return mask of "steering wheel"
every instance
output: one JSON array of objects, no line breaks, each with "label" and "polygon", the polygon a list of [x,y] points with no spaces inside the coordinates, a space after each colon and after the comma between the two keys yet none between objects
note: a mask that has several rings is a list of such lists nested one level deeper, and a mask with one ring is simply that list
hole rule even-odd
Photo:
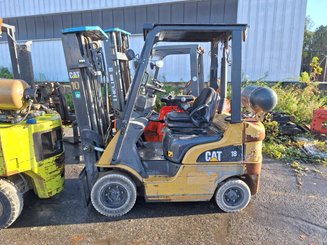
[{"label": "steering wheel", "polygon": [[164,85],[160,82],[157,80],[155,79],[151,82],[154,84],[146,84],[146,88],[159,92],[165,93],[166,91],[163,87]]}]

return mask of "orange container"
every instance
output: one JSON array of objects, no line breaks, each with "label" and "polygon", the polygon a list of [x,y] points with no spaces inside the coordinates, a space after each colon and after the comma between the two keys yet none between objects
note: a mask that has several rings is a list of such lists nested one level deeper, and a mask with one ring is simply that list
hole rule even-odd
[{"label": "orange container", "polygon": [[311,124],[311,131],[317,133],[323,134],[327,134],[327,107],[321,107],[315,110],[314,110],[312,123]]}]

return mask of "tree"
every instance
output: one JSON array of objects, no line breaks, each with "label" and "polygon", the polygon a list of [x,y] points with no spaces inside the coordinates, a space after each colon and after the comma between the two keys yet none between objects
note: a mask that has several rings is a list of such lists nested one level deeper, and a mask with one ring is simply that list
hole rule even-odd
[{"label": "tree", "polygon": [[327,53],[327,26],[324,26],[322,25],[316,29],[312,37],[312,48],[316,50],[315,51],[323,53]]},{"label": "tree", "polygon": [[308,71],[310,70],[311,54],[312,40],[314,32],[310,30],[313,28],[314,24],[314,23],[310,17],[311,16],[306,16],[305,21],[304,40],[303,44],[302,61],[302,71]]},{"label": "tree", "polygon": [[[321,61],[326,62],[327,50],[327,26],[320,25],[315,31],[312,31],[314,24],[310,17],[311,16],[307,16],[305,22],[304,41],[303,45],[302,62],[302,71],[305,71],[309,73],[315,73],[315,79],[322,80],[321,74],[317,74],[312,65],[310,65],[312,62],[314,57],[318,57]],[[323,64],[318,64],[324,67],[324,62]],[[312,81],[312,76],[311,79]]]},{"label": "tree", "polygon": [[310,80],[312,81],[316,81],[318,77],[318,76],[322,74],[322,67],[320,67],[319,60],[319,58],[315,56],[315,57],[312,58],[312,62],[310,64],[311,70],[312,70],[310,74]]}]

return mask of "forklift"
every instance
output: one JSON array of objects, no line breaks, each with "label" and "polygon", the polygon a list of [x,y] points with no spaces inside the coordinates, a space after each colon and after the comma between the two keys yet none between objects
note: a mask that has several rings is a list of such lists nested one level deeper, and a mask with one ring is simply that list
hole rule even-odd
[{"label": "forklift", "polygon": [[[265,137],[264,125],[257,119],[257,115],[272,110],[277,102],[277,96],[271,89],[251,86],[241,91],[242,44],[246,37],[247,24],[148,24],[144,26],[145,43],[141,54],[138,58],[131,49],[126,49],[124,53],[119,54],[123,60],[133,60],[137,62],[135,75],[126,94],[126,100],[119,115],[119,123],[114,127],[110,120],[112,108],[101,102],[107,99],[102,97],[108,92],[98,93],[99,87],[106,89],[110,83],[116,83],[115,79],[108,74],[121,72],[106,63],[103,44],[109,37],[100,27],[83,27],[64,29],[62,38],[68,72],[73,92],[74,102],[81,138],[85,167],[80,175],[83,193],[87,204],[91,202],[94,208],[101,214],[111,217],[124,215],[132,209],[138,196],[142,196],[147,202],[176,202],[207,201],[214,199],[220,209],[226,212],[235,212],[243,210],[249,203],[252,195],[258,192],[262,160],[262,142]],[[210,87],[204,88],[194,102],[182,111],[167,113],[165,131],[162,142],[144,142],[141,138],[152,114],[157,92],[164,92],[163,87],[151,78],[147,70],[150,65],[156,65],[156,61],[151,60],[151,53],[154,46],[161,42],[211,42]],[[227,90],[227,60],[224,53],[221,66],[220,94],[216,93],[218,70],[218,43],[223,44],[225,53],[229,47],[229,41],[232,47],[231,87],[232,91],[231,106],[231,114],[222,113]],[[243,113],[241,105],[251,113]]]},{"label": "forklift", "polygon": [[15,27],[4,23],[0,20],[0,32],[7,36],[14,76],[14,79],[0,79],[0,229],[9,227],[19,216],[22,211],[24,204],[23,194],[32,189],[39,198],[49,198],[61,192],[64,187],[64,151],[62,141],[62,137],[61,118],[57,113],[46,107],[35,102],[36,92],[34,81],[30,52],[26,47],[17,45],[15,38]]}]

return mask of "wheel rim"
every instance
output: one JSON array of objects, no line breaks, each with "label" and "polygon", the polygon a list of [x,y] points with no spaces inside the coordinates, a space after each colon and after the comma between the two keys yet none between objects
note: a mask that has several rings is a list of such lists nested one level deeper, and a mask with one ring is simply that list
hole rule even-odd
[{"label": "wheel rim", "polygon": [[230,206],[237,206],[242,203],[242,202],[244,198],[244,194],[242,190],[243,189],[241,189],[237,187],[232,187],[228,189],[227,189],[224,194],[223,198],[225,203]]},{"label": "wheel rim", "polygon": [[106,207],[113,208],[118,208],[124,205],[126,202],[128,198],[127,190],[121,185],[117,183],[110,183],[103,188],[101,192],[101,201]]}]

